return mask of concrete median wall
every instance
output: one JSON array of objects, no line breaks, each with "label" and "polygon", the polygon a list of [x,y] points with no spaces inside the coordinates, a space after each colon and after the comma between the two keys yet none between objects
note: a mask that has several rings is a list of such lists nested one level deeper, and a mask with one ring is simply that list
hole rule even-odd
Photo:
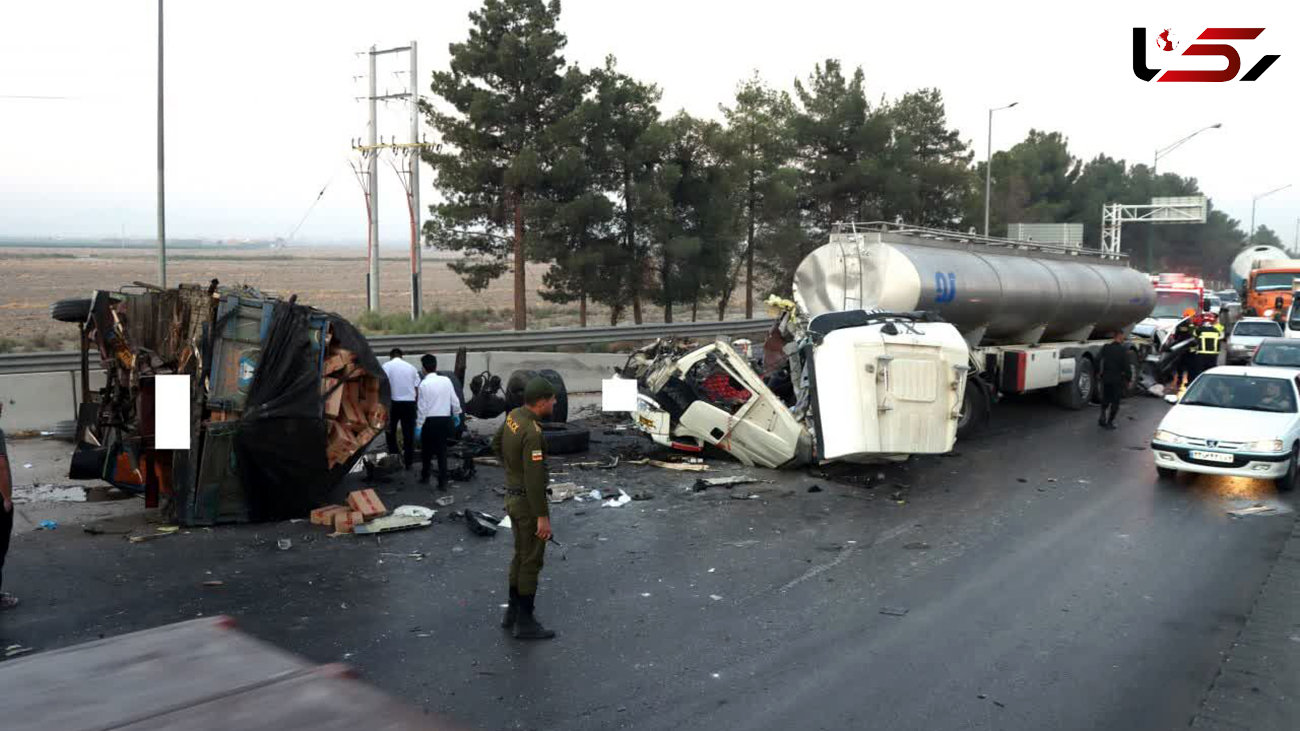
[{"label": "concrete median wall", "polygon": [[[61,421],[76,419],[76,405],[80,399],[79,373],[74,371],[26,374],[0,375],[0,399],[4,404],[4,412],[0,419],[0,427],[7,431],[48,430]],[[569,392],[598,392],[601,387],[600,381],[611,376],[615,368],[623,366],[627,356],[619,354],[579,354],[524,352],[477,352],[468,354],[466,380],[487,369],[506,380],[515,369],[554,369],[562,375]],[[451,370],[455,361],[455,353],[436,353],[439,370]],[[92,372],[91,385],[93,389],[102,388],[104,372]],[[419,367],[419,354],[405,354],[404,359]],[[388,360],[387,353],[377,353],[381,362]],[[470,395],[466,384],[466,399]]]}]

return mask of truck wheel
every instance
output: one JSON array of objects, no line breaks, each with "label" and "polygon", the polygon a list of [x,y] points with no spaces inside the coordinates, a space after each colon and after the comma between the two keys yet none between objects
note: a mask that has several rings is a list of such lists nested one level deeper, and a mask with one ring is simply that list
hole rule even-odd
[{"label": "truck wheel", "polygon": [[1090,403],[1095,387],[1094,369],[1091,359],[1084,357],[1077,357],[1074,378],[1070,381],[1057,386],[1054,394],[1054,398],[1059,406],[1072,410],[1080,410],[1084,408]]},{"label": "truck wheel", "polygon": [[61,299],[50,306],[51,318],[57,321],[83,325],[89,317],[91,309],[91,300],[86,298]]},{"label": "truck wheel", "polygon": [[538,375],[537,371],[520,369],[512,372],[506,381],[505,392],[505,398],[508,409],[513,409],[523,405],[523,393],[528,382],[534,377]]},{"label": "truck wheel", "polygon": [[523,405],[524,401],[523,394],[528,382],[534,378],[540,376],[550,382],[554,388],[556,395],[556,402],[549,421],[560,423],[567,422],[568,412],[567,390],[562,376],[554,370],[550,369],[535,370],[523,369],[512,372],[507,382],[505,393],[505,397],[508,408],[512,409]]},{"label": "truck wheel", "polygon": [[990,411],[989,397],[986,389],[974,381],[967,381],[963,401],[957,427],[957,439],[966,439],[978,433],[987,423]]},{"label": "truck wheel", "polygon": [[562,423],[548,422],[542,422],[541,426],[545,440],[547,454],[560,455],[585,452],[589,449],[590,435],[589,430]]},{"label": "truck wheel", "polygon": [[1125,396],[1137,395],[1140,391],[1142,363],[1140,356],[1136,349],[1130,349],[1127,354],[1127,360],[1129,371],[1130,379],[1125,388]]}]

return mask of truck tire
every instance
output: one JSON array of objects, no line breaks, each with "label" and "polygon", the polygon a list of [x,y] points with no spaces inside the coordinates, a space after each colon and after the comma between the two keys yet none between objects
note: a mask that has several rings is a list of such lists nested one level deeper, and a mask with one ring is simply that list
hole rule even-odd
[{"label": "truck tire", "polygon": [[1142,372],[1142,368],[1144,364],[1136,348],[1130,348],[1127,355],[1127,360],[1130,378],[1125,388],[1124,396],[1131,396],[1136,395],[1141,392]]},{"label": "truck tire", "polygon": [[1054,399],[1059,406],[1072,410],[1080,410],[1084,408],[1090,403],[1096,386],[1095,379],[1095,373],[1091,358],[1081,356],[1076,359],[1075,375],[1071,381],[1058,385],[1054,393]]},{"label": "truck tire", "polygon": [[73,298],[60,300],[52,304],[50,308],[51,318],[57,321],[83,325],[89,317],[91,309],[91,300],[87,298]]},{"label": "truck tire", "polygon": [[541,423],[547,454],[561,455],[587,452],[590,442],[590,431],[564,423],[548,422]]},{"label": "truck tire", "polygon": [[555,391],[556,401],[552,414],[548,421],[560,423],[567,423],[568,415],[567,389],[561,375],[553,369],[534,370],[522,369],[512,372],[506,383],[505,396],[507,406],[511,409],[524,405],[523,393],[528,382],[536,377],[542,377],[551,383]]},{"label": "truck tire", "polygon": [[988,422],[990,410],[990,402],[988,392],[981,384],[974,380],[968,380],[965,388],[963,402],[957,428],[957,439],[967,439],[980,432]]}]

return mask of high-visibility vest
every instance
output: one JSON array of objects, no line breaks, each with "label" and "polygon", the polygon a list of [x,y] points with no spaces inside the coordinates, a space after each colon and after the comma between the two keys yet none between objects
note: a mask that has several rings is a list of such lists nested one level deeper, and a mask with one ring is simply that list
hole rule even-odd
[{"label": "high-visibility vest", "polygon": [[1222,326],[1216,325],[1209,327],[1204,327],[1200,328],[1196,331],[1197,347],[1196,352],[1207,355],[1216,355],[1220,353],[1221,340],[1223,336]]}]

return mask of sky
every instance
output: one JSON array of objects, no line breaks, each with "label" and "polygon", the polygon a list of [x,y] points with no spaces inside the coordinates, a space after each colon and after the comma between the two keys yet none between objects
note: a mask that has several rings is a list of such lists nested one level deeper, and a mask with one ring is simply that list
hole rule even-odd
[{"label": "sky", "polygon": [[[1257,219],[1291,244],[1300,218],[1300,145],[1297,140],[1300,74],[1300,8],[1290,2],[1106,2],[852,2],[825,0],[564,0],[561,26],[568,36],[567,60],[589,69],[613,53],[624,71],[663,88],[662,111],[717,117],[741,80],[756,72],[774,86],[787,89],[826,57],[863,67],[873,101],[927,86],[942,90],[951,122],[984,158],[989,108],[1020,102],[994,116],[993,148],[1006,150],[1033,128],[1064,132],[1075,156],[1087,160],[1100,153],[1149,165],[1154,150],[1210,124],[1221,123],[1160,160],[1161,169],[1196,178],[1215,206],[1248,226],[1253,196],[1290,183],[1295,186],[1259,201]],[[448,44],[465,39],[476,0],[261,1],[166,0],[166,226],[170,237],[241,238],[289,237],[298,242],[344,242],[364,249],[366,221],[362,192],[349,166],[351,140],[366,135],[364,48],[419,44],[420,91],[427,94],[429,73],[448,64]],[[155,236],[156,4],[152,0],[51,0],[0,5],[0,236]],[[1131,28],[1147,27],[1152,38],[1147,65],[1158,68],[1215,68],[1222,59],[1182,57],[1155,49],[1154,34],[1167,27],[1186,47],[1207,26],[1266,27],[1257,40],[1237,42],[1244,72],[1266,52],[1282,56],[1258,81],[1209,84],[1142,82],[1131,71]],[[409,219],[400,180],[385,163],[380,174],[381,247],[394,253],[407,247]],[[405,91],[409,60],[393,54],[380,57],[380,93]],[[379,133],[384,137],[409,138],[409,113],[402,102],[381,106]],[[431,172],[425,167],[420,192],[425,205],[436,198]]]}]

